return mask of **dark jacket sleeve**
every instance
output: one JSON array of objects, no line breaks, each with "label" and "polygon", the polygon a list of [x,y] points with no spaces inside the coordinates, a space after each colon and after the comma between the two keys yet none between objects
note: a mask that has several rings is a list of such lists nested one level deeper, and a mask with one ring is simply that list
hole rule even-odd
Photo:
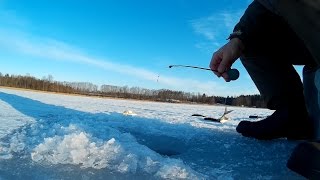
[{"label": "dark jacket sleeve", "polygon": [[252,40],[256,40],[260,38],[258,37],[264,36],[263,32],[266,32],[262,29],[264,28],[266,24],[270,24],[270,20],[276,15],[267,9],[261,4],[258,1],[254,0],[248,7],[238,23],[234,28],[233,32],[241,32],[241,35],[238,36],[242,41],[245,46],[249,45],[252,41]]}]

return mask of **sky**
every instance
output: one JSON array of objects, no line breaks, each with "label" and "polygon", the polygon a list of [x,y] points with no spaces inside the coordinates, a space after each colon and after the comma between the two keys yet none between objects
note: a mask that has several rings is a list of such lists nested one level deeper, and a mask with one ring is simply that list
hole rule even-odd
[{"label": "sky", "polygon": [[19,75],[29,74],[40,79],[51,74],[56,81],[91,82],[99,86],[105,84],[132,87],[136,86],[151,89],[167,89],[221,96],[231,96],[253,94],[259,93],[254,84],[239,60],[234,63],[233,68],[237,68],[241,72],[238,80],[226,83],[222,78],[217,78],[212,72],[188,68],[175,68],[169,69],[168,66],[174,64],[190,65],[204,67],[208,67],[213,53],[227,41],[226,39],[251,1],[227,0],[214,1],[210,0],[197,1],[193,0],[166,0],[158,1],[136,0],[98,0],[94,1],[80,0],[32,0],[28,1],[6,0],[0,0],[0,72]]}]

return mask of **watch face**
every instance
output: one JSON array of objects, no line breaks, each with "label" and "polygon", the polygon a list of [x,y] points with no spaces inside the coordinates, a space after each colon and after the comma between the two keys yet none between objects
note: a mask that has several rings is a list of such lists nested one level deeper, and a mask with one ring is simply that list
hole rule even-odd
[{"label": "watch face", "polygon": [[236,30],[238,31],[235,31],[229,35],[230,36],[226,39],[229,40],[230,40],[234,38],[240,38],[238,39],[243,40],[243,32],[240,30]]},{"label": "watch face", "polygon": [[238,35],[240,35],[238,36],[242,35],[242,31],[240,30],[238,30],[234,32],[231,34]]}]

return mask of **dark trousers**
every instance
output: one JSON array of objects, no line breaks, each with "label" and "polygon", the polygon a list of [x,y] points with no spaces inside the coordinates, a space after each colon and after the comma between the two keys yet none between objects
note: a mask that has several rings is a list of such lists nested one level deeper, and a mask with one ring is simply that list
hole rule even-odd
[{"label": "dark trousers", "polygon": [[296,108],[302,111],[305,109],[303,90],[303,84],[298,74],[292,65],[303,65],[310,71],[315,71],[317,66],[313,57],[303,42],[295,33],[283,19],[273,14],[260,29],[261,30],[259,38],[256,39],[247,44],[243,55],[240,59],[246,69],[263,97],[266,99],[268,108],[275,110],[288,107]]},{"label": "dark trousers", "polygon": [[306,46],[309,50],[317,63],[320,65],[320,0],[279,0],[274,3],[275,8],[278,12],[294,30],[297,34],[304,42]]}]

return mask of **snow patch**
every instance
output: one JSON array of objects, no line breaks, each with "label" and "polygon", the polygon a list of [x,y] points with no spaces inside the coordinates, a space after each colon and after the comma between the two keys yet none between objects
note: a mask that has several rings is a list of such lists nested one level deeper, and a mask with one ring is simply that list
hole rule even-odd
[{"label": "snow patch", "polygon": [[[154,174],[159,177],[169,179],[197,177],[196,172],[186,165],[180,160],[165,158],[152,151],[145,146],[139,144],[134,141],[120,141],[112,138],[104,142],[101,140],[97,140],[90,135],[84,132],[73,133],[62,136],[56,136],[44,139],[44,142],[34,148],[31,154],[31,159],[37,163],[66,164],[78,165],[82,168],[88,168],[101,169],[105,168],[112,171],[122,173],[137,173],[138,171],[143,173]],[[94,142],[95,139],[98,142]]]}]

